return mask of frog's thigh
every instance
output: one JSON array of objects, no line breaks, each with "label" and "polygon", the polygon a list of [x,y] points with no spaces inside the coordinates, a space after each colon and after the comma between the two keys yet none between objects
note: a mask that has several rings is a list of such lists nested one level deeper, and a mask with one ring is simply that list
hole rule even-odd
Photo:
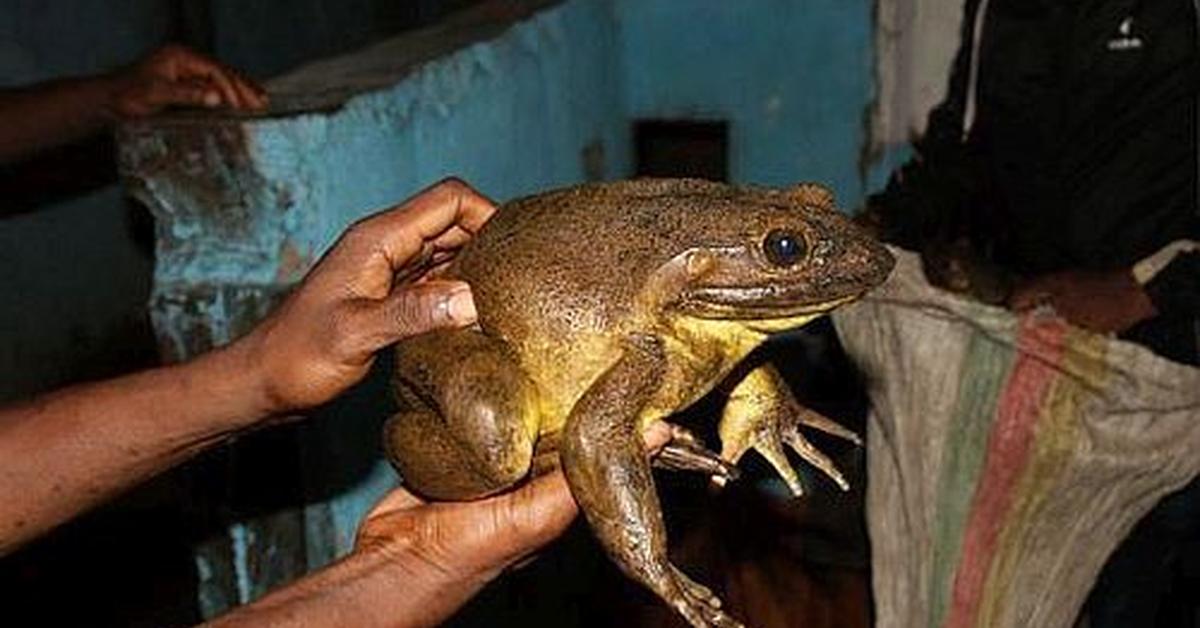
[{"label": "frog's thigh", "polygon": [[537,405],[534,388],[502,344],[474,331],[464,330],[426,335],[404,343],[397,355],[397,392],[404,409],[391,419],[385,427],[385,449],[406,484],[418,493],[438,499],[472,499],[504,490],[524,478],[529,473],[538,427]]}]

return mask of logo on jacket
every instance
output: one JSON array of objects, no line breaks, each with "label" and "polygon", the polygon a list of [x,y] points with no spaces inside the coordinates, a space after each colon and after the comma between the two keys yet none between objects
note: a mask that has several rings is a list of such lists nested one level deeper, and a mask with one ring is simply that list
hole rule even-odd
[{"label": "logo on jacket", "polygon": [[1117,37],[1108,40],[1106,48],[1110,51],[1126,51],[1139,49],[1143,47],[1143,42],[1142,38],[1134,33],[1134,20],[1132,16],[1128,16],[1123,19],[1118,26],[1117,31]]}]

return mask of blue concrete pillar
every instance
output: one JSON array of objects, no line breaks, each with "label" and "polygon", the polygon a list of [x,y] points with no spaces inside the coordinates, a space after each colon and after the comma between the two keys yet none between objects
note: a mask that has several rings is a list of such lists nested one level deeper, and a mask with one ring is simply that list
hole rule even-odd
[{"label": "blue concrete pillar", "polygon": [[[569,2],[493,3],[429,29],[377,44],[358,53],[314,64],[270,83],[274,106],[270,114],[256,118],[183,113],[128,125],[120,133],[121,170],[129,192],[151,209],[158,223],[152,314],[163,353],[179,361],[234,339],[251,328],[354,219],[394,203],[447,175],[460,175],[497,200],[590,178],[625,176],[629,151],[613,52],[614,25],[604,0],[576,0]],[[379,460],[377,422],[338,419],[336,429],[321,426],[257,436],[212,456],[198,471],[194,489],[220,519],[217,533],[197,550],[203,610],[207,616],[250,600],[349,549],[358,519],[395,477]],[[322,479],[303,459],[319,447],[324,460],[359,461],[363,471],[335,493],[314,492],[304,479]]]}]

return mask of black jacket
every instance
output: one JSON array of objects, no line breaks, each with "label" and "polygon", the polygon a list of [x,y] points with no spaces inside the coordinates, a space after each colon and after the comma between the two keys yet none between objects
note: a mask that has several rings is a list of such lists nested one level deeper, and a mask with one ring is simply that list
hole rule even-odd
[{"label": "black jacket", "polygon": [[[1175,240],[1200,240],[1200,215],[1197,211],[1197,99],[1200,63],[1196,7],[1191,0],[966,0],[960,50],[955,58],[946,99],[930,113],[926,135],[914,145],[916,157],[893,176],[885,190],[869,199],[869,209],[881,220],[885,239],[918,250],[936,242],[965,238],[992,263],[1022,277],[1064,270],[1110,270],[1129,267]],[[1200,313],[1200,252],[1180,255],[1145,287],[1162,315],[1126,335],[1173,359],[1196,364],[1196,320]]]}]

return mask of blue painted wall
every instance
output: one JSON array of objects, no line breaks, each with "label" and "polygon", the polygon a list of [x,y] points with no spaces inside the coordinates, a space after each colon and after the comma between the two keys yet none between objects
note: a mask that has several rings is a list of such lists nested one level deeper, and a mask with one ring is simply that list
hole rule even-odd
[{"label": "blue painted wall", "polygon": [[[458,175],[499,201],[596,176],[616,179],[629,173],[629,135],[620,94],[615,27],[607,1],[573,0],[532,16],[493,39],[468,46],[425,64],[382,89],[355,96],[335,110],[247,121],[226,121],[201,128],[210,134],[195,138],[193,120],[161,120],[131,126],[122,149],[127,170],[136,176],[139,195],[161,223],[153,297],[156,328],[175,357],[190,355],[197,334],[221,345],[237,333],[246,294],[260,295],[295,282],[348,225],[365,214],[390,205],[447,176]],[[357,524],[368,508],[397,478],[381,461],[341,486],[333,498],[309,506],[309,559],[314,567],[350,548]],[[378,427],[346,415],[313,421],[330,427],[310,453],[322,462],[311,469],[315,485],[342,468],[363,468],[362,461],[379,459]],[[238,569],[238,599],[244,602],[260,592],[260,584],[247,572],[244,557],[272,552],[249,528],[237,523],[229,531]],[[238,297],[211,296],[210,286],[233,286]],[[218,602],[205,611],[221,610]]]},{"label": "blue painted wall", "polygon": [[872,2],[868,0],[614,0],[626,113],[633,118],[718,118],[730,121],[730,175],[734,181],[778,185],[809,179],[831,185],[843,207],[857,206],[865,190],[858,166],[865,135],[863,120],[872,95]]}]

